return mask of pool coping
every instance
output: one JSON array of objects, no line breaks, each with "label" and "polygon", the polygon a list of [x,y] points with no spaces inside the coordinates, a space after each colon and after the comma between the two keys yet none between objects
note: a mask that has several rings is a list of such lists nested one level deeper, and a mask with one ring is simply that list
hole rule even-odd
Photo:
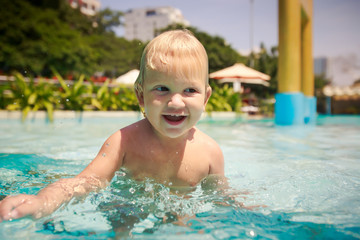
[{"label": "pool coping", "polygon": [[[141,118],[142,116],[141,112],[137,111],[65,111],[61,110],[59,111],[54,111],[54,119],[75,118],[90,118],[95,117],[106,118],[129,117]],[[201,118],[218,118],[235,119],[239,118],[248,119],[262,119],[265,117],[261,115],[250,115],[245,113],[227,112],[212,112],[210,113],[204,112]],[[0,119],[22,119],[22,111],[14,111],[0,110]],[[46,111],[37,111],[35,112],[29,112],[27,118],[30,119],[44,119],[48,117]]]}]

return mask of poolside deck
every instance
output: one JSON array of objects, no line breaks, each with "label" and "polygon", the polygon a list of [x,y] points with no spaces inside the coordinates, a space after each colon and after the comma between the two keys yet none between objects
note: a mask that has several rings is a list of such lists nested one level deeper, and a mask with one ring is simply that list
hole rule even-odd
[{"label": "poolside deck", "polygon": [[[83,118],[102,117],[106,118],[127,117],[141,118],[142,116],[141,112],[135,111],[81,111],[83,112],[77,111],[54,111],[54,119],[64,119],[79,118],[79,117]],[[245,113],[227,112],[213,112],[209,113],[203,112],[202,119],[208,117],[215,118],[221,118],[234,119],[238,118],[251,119],[261,119],[265,117],[261,115],[250,115]],[[21,111],[12,111],[0,110],[0,119],[21,119],[22,115]],[[38,111],[36,112],[29,112],[27,119],[46,119],[47,115],[46,111]]]}]

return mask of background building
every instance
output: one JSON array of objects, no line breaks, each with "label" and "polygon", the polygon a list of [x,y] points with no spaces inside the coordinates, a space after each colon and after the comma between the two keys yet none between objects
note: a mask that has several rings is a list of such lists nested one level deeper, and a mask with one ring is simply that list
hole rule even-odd
[{"label": "background building", "polygon": [[360,58],[355,54],[348,54],[350,55],[345,55],[334,57],[328,59],[328,75],[329,77],[332,81],[332,85],[339,86],[349,86],[353,84],[356,80],[360,79]]},{"label": "background building", "polygon": [[128,40],[132,40],[136,39],[140,40],[144,42],[151,40],[155,37],[155,30],[158,29],[164,28],[171,24],[178,23],[187,26],[189,25],[189,21],[185,20],[180,10],[172,7],[158,7],[156,8],[141,8],[131,9],[125,13],[124,19],[125,27],[125,38]]},{"label": "background building", "polygon": [[351,86],[355,81],[360,79],[360,58],[358,58],[356,54],[349,54],[351,55],[346,55],[327,58],[323,57],[319,57],[314,59],[314,71],[315,75],[322,75],[331,81],[331,84],[335,86],[340,86],[342,87],[347,86]]},{"label": "background building", "polygon": [[327,63],[327,58],[324,57],[314,58],[314,74],[317,75],[321,75],[326,76],[327,72],[328,62]]}]

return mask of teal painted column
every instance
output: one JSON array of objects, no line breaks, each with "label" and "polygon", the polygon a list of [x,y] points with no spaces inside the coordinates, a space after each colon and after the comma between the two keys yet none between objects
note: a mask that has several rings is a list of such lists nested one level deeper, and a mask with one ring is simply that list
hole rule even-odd
[{"label": "teal painted column", "polygon": [[304,123],[307,124],[314,124],[316,123],[317,113],[317,101],[316,97],[314,97],[304,96]]},{"label": "teal painted column", "polygon": [[276,103],[275,104],[275,123],[279,125],[295,125],[304,124],[304,95],[300,92],[298,93],[277,93],[275,96]]},{"label": "teal painted column", "polygon": [[300,0],[279,0],[279,43],[278,74],[278,92],[275,96],[276,101],[275,106],[275,123],[279,125],[285,125],[304,124],[304,115],[303,111],[304,107],[304,96],[301,90],[301,9]]},{"label": "teal painted column", "polygon": [[275,108],[275,120],[276,124],[281,125],[293,125],[312,124],[316,124],[317,113],[316,109],[317,101],[316,97],[310,97],[306,96],[302,93],[277,93],[275,96],[276,101]]},{"label": "teal painted column", "polygon": [[275,123],[279,125],[291,125],[312,124],[316,122],[316,99],[314,96],[314,81],[312,51],[312,0],[279,0],[279,47],[278,70],[278,92],[275,96]]}]

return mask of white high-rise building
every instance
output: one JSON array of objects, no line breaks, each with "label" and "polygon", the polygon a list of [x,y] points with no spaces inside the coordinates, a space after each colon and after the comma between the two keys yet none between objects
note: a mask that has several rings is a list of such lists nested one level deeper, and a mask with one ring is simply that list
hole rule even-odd
[{"label": "white high-rise building", "polygon": [[155,30],[158,29],[164,28],[171,24],[178,23],[187,26],[189,25],[189,21],[185,20],[180,10],[172,7],[157,7],[155,8],[140,8],[132,9],[125,13],[125,38],[128,40],[132,40],[136,39],[140,40],[144,42],[149,41],[155,37]]}]

